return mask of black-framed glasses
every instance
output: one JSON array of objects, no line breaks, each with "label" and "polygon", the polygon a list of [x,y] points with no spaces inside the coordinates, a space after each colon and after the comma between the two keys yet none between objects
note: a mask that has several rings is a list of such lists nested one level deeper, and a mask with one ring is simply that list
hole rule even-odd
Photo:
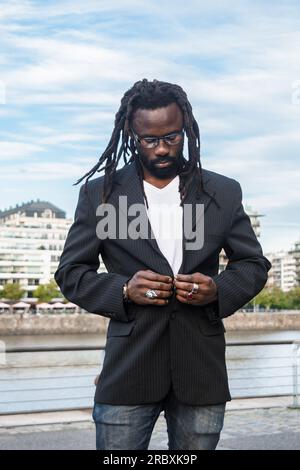
[{"label": "black-framed glasses", "polygon": [[154,148],[158,146],[161,139],[166,144],[170,146],[178,145],[182,140],[184,135],[184,131],[174,132],[164,136],[160,137],[148,136],[140,137],[134,132],[132,128],[131,129],[131,130],[135,140],[144,148]]}]

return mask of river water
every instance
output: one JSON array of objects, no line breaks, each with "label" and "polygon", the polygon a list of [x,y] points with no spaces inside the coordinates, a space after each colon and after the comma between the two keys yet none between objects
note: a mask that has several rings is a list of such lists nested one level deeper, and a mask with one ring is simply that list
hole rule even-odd
[{"label": "river water", "polygon": [[[0,413],[9,413],[63,409],[86,408],[92,406],[95,388],[93,382],[95,377],[101,370],[104,354],[105,336],[87,334],[75,335],[47,335],[9,336],[0,338]],[[300,341],[300,331],[286,331],[258,330],[256,331],[230,331],[226,333],[227,348],[226,353],[229,381],[232,397],[268,396],[275,395],[291,395],[293,391],[293,365],[292,356],[293,344],[257,346],[250,345],[234,346],[236,342],[279,341]],[[34,348],[45,347],[50,348],[68,347],[71,351],[17,352],[9,352],[10,349],[25,349],[29,347]],[[71,349],[74,348],[95,347],[95,350],[84,351]]]}]

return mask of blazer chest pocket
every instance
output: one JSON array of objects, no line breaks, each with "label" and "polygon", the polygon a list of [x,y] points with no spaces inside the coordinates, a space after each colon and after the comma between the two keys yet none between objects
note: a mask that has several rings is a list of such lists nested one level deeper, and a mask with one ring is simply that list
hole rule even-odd
[{"label": "blazer chest pocket", "polygon": [[108,326],[107,334],[107,338],[112,337],[117,337],[128,336],[131,334],[134,327],[136,323],[136,319],[128,322],[122,322],[111,319]]}]

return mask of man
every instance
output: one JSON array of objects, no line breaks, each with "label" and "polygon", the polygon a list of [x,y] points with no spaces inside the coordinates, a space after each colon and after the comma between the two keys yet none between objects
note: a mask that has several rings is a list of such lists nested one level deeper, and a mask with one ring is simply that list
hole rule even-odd
[{"label": "man", "polygon": [[[87,177],[85,184],[81,187],[73,225],[70,229],[55,278],[66,298],[90,312],[109,317],[104,363],[96,388],[93,416],[96,426],[97,449],[147,449],[155,423],[162,410],[166,419],[170,449],[215,449],[222,429],[226,402],[230,400],[226,368],[223,318],[228,317],[253,298],[265,285],[270,264],[264,256],[242,205],[241,187],[235,180],[201,168],[199,130],[186,95],[180,86],[155,80],[151,82],[143,79],[125,93],[115,119],[115,126],[109,144],[96,165],[75,184]],[[139,220],[140,225],[150,222],[151,236],[145,236],[144,227],[139,227],[141,236],[137,237],[135,214],[136,203],[146,211]],[[226,269],[219,274],[219,252],[224,248],[228,258]],[[172,221],[173,238],[164,236],[170,224],[168,212],[176,207]],[[108,273],[97,273],[100,254]],[[190,242],[191,233],[196,239],[201,232],[203,240],[198,246]],[[105,176],[88,181],[95,172],[103,169]],[[117,171],[118,162],[123,155],[125,165]],[[187,158],[183,156],[185,133],[187,142]],[[106,215],[115,208],[115,214]],[[197,213],[197,206],[204,209]]]}]

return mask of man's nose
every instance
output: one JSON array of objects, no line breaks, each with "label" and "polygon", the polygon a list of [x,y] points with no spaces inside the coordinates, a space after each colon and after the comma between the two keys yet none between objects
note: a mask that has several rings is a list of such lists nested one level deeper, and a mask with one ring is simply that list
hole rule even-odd
[{"label": "man's nose", "polygon": [[163,139],[161,139],[158,144],[155,148],[155,155],[160,156],[165,156],[169,154],[169,146],[165,143]]}]

